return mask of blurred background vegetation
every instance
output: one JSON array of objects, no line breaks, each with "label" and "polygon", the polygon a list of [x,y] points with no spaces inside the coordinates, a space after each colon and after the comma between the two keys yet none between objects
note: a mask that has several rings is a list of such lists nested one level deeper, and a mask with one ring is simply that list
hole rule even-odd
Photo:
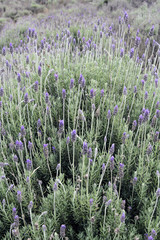
[{"label": "blurred background vegetation", "polygon": [[[51,16],[55,15],[60,14],[61,11],[66,11],[70,14],[77,11],[81,8],[83,10],[93,11],[93,14],[97,16],[97,19],[105,15],[108,21],[108,25],[113,24],[115,29],[118,28],[118,16],[123,16],[125,9],[129,15],[129,23],[131,26],[130,32],[131,34],[131,39],[135,37],[135,31],[139,30],[139,35],[144,43],[147,37],[147,35],[151,26],[154,24],[155,26],[155,34],[154,39],[160,44],[160,25],[159,21],[160,7],[160,0],[26,0],[0,0],[0,50],[5,45],[10,43],[11,38],[14,40],[12,41],[16,46],[16,41],[23,40],[24,34],[28,28],[28,27],[32,27],[31,23],[37,20],[46,18],[47,16]],[[19,35],[19,38],[15,37]]]}]

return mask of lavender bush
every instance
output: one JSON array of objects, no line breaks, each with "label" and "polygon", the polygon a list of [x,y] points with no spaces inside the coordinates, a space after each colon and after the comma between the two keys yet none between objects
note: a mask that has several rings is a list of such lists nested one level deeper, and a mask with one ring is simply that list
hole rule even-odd
[{"label": "lavender bush", "polygon": [[[39,22],[31,23],[34,27],[27,28],[24,39],[15,47],[12,43],[4,45],[1,56],[0,67],[1,80],[0,93],[0,187],[1,191],[0,200],[0,233],[1,239],[82,239],[92,240],[105,239],[109,240],[132,239],[136,240],[149,239],[160,239],[160,187],[159,183],[160,173],[159,159],[160,155],[159,140],[160,115],[159,102],[160,91],[159,84],[159,44],[153,40],[154,26],[150,26],[144,54],[140,57],[141,39],[136,36],[134,41],[129,40],[129,15],[125,11],[119,20],[119,28],[117,33],[112,25],[108,25],[105,15],[99,19],[87,10],[76,15],[64,12],[60,15],[51,16]],[[154,42],[153,51],[149,55],[149,49]]]}]

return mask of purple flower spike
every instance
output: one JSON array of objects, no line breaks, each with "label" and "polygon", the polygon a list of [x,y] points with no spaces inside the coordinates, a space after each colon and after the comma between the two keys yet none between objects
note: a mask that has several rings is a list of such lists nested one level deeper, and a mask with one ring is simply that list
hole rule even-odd
[{"label": "purple flower spike", "polygon": [[70,82],[70,88],[71,90],[74,86],[74,79],[71,79]]},{"label": "purple flower spike", "polygon": [[108,110],[107,119],[110,120],[111,118],[111,112],[112,111]]},{"label": "purple flower spike", "polygon": [[119,177],[120,179],[124,177],[124,165],[125,164],[121,163],[119,165]]},{"label": "purple flower spike", "polygon": [[64,130],[64,120],[59,120],[59,133],[62,134]]},{"label": "purple flower spike", "polygon": [[3,97],[4,93],[4,91],[2,87],[0,89],[0,97]]},{"label": "purple flower spike", "polygon": [[160,196],[160,188],[158,188],[156,192],[156,197],[159,198]]},{"label": "purple flower spike", "polygon": [[43,147],[43,151],[45,158],[48,158],[48,144],[44,144]]},{"label": "purple flower spike", "polygon": [[120,219],[122,224],[123,223],[125,222],[125,212],[123,212]]},{"label": "purple flower spike", "polygon": [[30,171],[32,167],[32,161],[29,159],[26,160],[27,170]]},{"label": "purple flower spike", "polygon": [[151,234],[153,238],[155,238],[157,234],[155,230],[153,229],[152,228]]},{"label": "purple flower spike", "polygon": [[28,93],[25,93],[24,98],[24,102],[26,105],[29,101]]},{"label": "purple flower spike", "polygon": [[127,89],[125,85],[123,89],[123,94],[126,95],[127,95]]},{"label": "purple flower spike", "polygon": [[71,133],[71,141],[74,142],[75,142],[77,137],[76,130],[73,130]]},{"label": "purple flower spike", "polygon": [[93,200],[92,197],[89,201],[90,205],[90,208],[93,204]]},{"label": "purple flower spike", "polygon": [[135,130],[137,126],[137,121],[135,119],[132,124],[132,131],[136,131]]},{"label": "purple flower spike", "polygon": [[150,37],[153,36],[154,32],[154,25],[152,25],[152,29],[151,27],[149,34]]},{"label": "purple flower spike", "polygon": [[132,58],[134,54],[134,48],[131,48],[130,53],[130,58]]},{"label": "purple flower spike", "polygon": [[90,97],[93,98],[95,96],[96,92],[93,88],[90,90]]},{"label": "purple flower spike", "polygon": [[124,51],[123,47],[120,51],[120,57],[122,58],[124,55]]},{"label": "purple flower spike", "polygon": [[41,66],[38,66],[38,75],[41,76],[42,71],[41,70]]},{"label": "purple flower spike", "polygon": [[54,76],[55,78],[56,83],[58,79],[58,74],[55,74]]},{"label": "purple flower spike", "polygon": [[25,137],[26,133],[24,126],[21,126],[21,133],[22,137]]},{"label": "purple flower spike", "polygon": [[63,223],[63,225],[61,225],[60,230],[60,236],[63,238],[65,238],[65,233],[66,227]]},{"label": "purple flower spike", "polygon": [[17,191],[17,199],[19,203],[22,202],[22,196],[21,191]]},{"label": "purple flower spike", "polygon": [[101,97],[105,96],[104,95],[104,89],[102,89],[101,92]]},{"label": "purple flower spike", "polygon": [[65,99],[66,97],[66,90],[64,89],[62,89],[62,98]]},{"label": "purple flower spike", "polygon": [[45,101],[47,105],[49,102],[49,93],[47,91],[45,94]]},{"label": "purple flower spike", "polygon": [[112,155],[113,155],[113,154],[115,150],[115,146],[114,142],[111,146],[110,151],[109,149],[109,154]]},{"label": "purple flower spike", "polygon": [[20,73],[17,73],[17,80],[19,84],[21,81],[21,77]]},{"label": "purple flower spike", "polygon": [[34,87],[35,92],[39,91],[38,90],[39,83],[40,82],[36,81],[35,80]]},{"label": "purple flower spike", "polygon": [[110,170],[113,171],[114,169],[114,156],[111,156],[110,161]]},{"label": "purple flower spike", "polygon": [[86,141],[84,141],[83,144],[83,155],[86,155],[88,151],[88,146]]},{"label": "purple flower spike", "polygon": [[118,108],[117,104],[114,108],[113,115],[115,116],[118,112]]}]

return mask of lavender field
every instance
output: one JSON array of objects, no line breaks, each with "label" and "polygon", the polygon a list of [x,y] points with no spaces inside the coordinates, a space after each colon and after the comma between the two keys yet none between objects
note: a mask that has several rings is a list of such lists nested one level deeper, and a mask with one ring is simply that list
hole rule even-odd
[{"label": "lavender field", "polygon": [[94,3],[89,9],[86,4],[76,8],[59,9],[52,15],[47,15],[40,19],[25,17],[15,24],[8,23],[0,33],[0,182],[0,239],[39,240],[134,240],[160,240],[160,140],[159,136],[160,122],[160,82],[159,78],[160,44],[158,40],[158,26],[153,22],[145,28],[145,33],[139,30],[139,26],[131,23],[129,11],[122,8],[120,16],[116,16],[112,24],[103,11],[96,12]]}]

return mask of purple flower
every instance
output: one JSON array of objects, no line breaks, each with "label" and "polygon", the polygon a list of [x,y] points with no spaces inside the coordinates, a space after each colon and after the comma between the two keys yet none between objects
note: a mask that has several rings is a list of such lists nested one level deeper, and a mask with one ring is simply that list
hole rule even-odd
[{"label": "purple flower", "polygon": [[156,111],[156,117],[159,118],[160,116],[160,110],[158,108]]},{"label": "purple flower", "polygon": [[136,35],[135,44],[136,49],[140,44],[141,38],[137,36]]},{"label": "purple flower", "polygon": [[111,112],[112,111],[108,110],[107,119],[110,120],[111,118]]},{"label": "purple flower", "polygon": [[42,71],[41,70],[41,66],[38,66],[38,75],[41,76]]},{"label": "purple flower", "polygon": [[125,144],[125,139],[126,141],[127,136],[126,132],[124,132],[122,138],[122,143]]},{"label": "purple flower", "polygon": [[124,20],[127,25],[128,22],[128,15],[126,11],[124,13]]},{"label": "purple flower", "polygon": [[153,148],[151,144],[150,143],[147,149],[146,154],[149,155],[152,153]]},{"label": "purple flower", "polygon": [[120,219],[122,224],[123,223],[125,222],[125,212],[123,212]]},{"label": "purple flower", "polygon": [[133,185],[135,185],[137,181],[137,177],[134,177],[132,181],[133,183]]},{"label": "purple flower", "polygon": [[45,232],[47,230],[46,225],[42,225],[42,231]]},{"label": "purple flower", "polygon": [[84,88],[85,86],[85,80],[83,76],[81,83],[81,87]]},{"label": "purple flower", "polygon": [[132,124],[132,131],[134,131],[136,129],[137,125],[137,121],[135,119]]},{"label": "purple flower", "polygon": [[4,91],[2,87],[0,89],[0,97],[3,97],[4,93]]},{"label": "purple flower", "polygon": [[110,170],[113,171],[114,169],[114,156],[111,156],[110,161]]},{"label": "purple flower", "polygon": [[21,133],[22,137],[25,137],[26,133],[24,126],[21,126]]},{"label": "purple flower", "polygon": [[115,146],[114,142],[111,146],[110,151],[109,149],[109,154],[112,155],[113,155],[113,154],[115,150]]},{"label": "purple flower", "polygon": [[16,208],[14,207],[13,206],[12,211],[13,218],[16,216],[17,212]]},{"label": "purple flower", "polygon": [[19,226],[19,217],[20,216],[16,215],[14,217],[14,226],[17,227]]},{"label": "purple flower", "polygon": [[149,34],[150,37],[153,36],[154,30],[154,25],[152,25],[152,29],[151,27]]},{"label": "purple flower", "polygon": [[70,141],[70,137],[68,135],[66,142],[67,146],[68,145]]},{"label": "purple flower", "polygon": [[140,124],[141,126],[144,121],[144,118],[142,114],[139,116],[138,122],[139,126]]},{"label": "purple flower", "polygon": [[74,86],[74,79],[71,79],[70,82],[70,88],[71,90]]},{"label": "purple flower", "polygon": [[123,94],[126,95],[127,95],[127,89],[125,85],[123,89]]},{"label": "purple flower", "polygon": [[125,164],[121,163],[119,165],[119,177],[120,179],[124,177],[124,165]]},{"label": "purple flower", "polygon": [[17,193],[17,199],[19,203],[22,202],[22,196],[21,191],[18,190]]},{"label": "purple flower", "polygon": [[118,108],[117,104],[114,108],[113,115],[116,115],[118,112]]},{"label": "purple flower", "polygon": [[33,207],[33,201],[30,201],[29,205],[28,206],[28,210],[30,211]]},{"label": "purple flower", "polygon": [[102,172],[106,171],[105,170],[105,166],[106,168],[105,163],[103,163],[102,166]]},{"label": "purple flower", "polygon": [[21,81],[21,77],[20,73],[17,73],[17,80],[19,84]]},{"label": "purple flower", "polygon": [[92,150],[91,146],[88,150],[87,155],[88,158],[92,158]]},{"label": "purple flower", "polygon": [[45,101],[47,105],[49,102],[49,95],[47,91],[45,94]]},{"label": "purple flower", "polygon": [[148,92],[146,90],[145,95],[144,99],[145,98],[146,101],[148,97]]},{"label": "purple flower", "polygon": [[154,240],[154,239],[151,235],[150,237],[149,235],[148,240]]},{"label": "purple flower", "polygon": [[11,55],[13,52],[13,46],[11,42],[9,46],[10,50]]},{"label": "purple flower", "polygon": [[41,121],[42,120],[38,119],[37,124],[37,128],[38,130],[41,126]]},{"label": "purple flower", "polygon": [[56,83],[58,79],[58,74],[56,73],[54,76],[55,78]]},{"label": "purple flower", "polygon": [[60,236],[63,238],[65,238],[65,233],[66,227],[63,223],[63,225],[61,225],[60,230]]},{"label": "purple flower", "polygon": [[92,88],[90,91],[90,97],[92,98],[96,95],[96,91]]},{"label": "purple flower", "polygon": [[45,158],[48,158],[48,144],[43,144],[43,151]]},{"label": "purple flower", "polygon": [[149,113],[150,113],[149,109],[146,109],[144,113],[144,122],[146,122],[149,118]]},{"label": "purple flower", "polygon": [[60,134],[63,133],[64,129],[64,120],[59,120],[59,132]]},{"label": "purple flower", "polygon": [[86,155],[88,151],[88,146],[86,141],[84,141],[83,144],[83,155]]},{"label": "purple flower", "polygon": [[90,205],[90,208],[93,204],[93,200],[92,197],[89,201]]},{"label": "purple flower", "polygon": [[35,92],[39,91],[38,90],[39,83],[40,82],[36,81],[35,80],[34,87]]},{"label": "purple flower", "polygon": [[80,38],[80,30],[78,30],[77,35],[78,38]]},{"label": "purple flower", "polygon": [[82,83],[83,75],[81,73],[78,81],[79,85],[80,84]]},{"label": "purple flower", "polygon": [[156,110],[159,106],[159,102],[160,103],[158,100],[156,104]]},{"label": "purple flower", "polygon": [[32,167],[32,161],[29,159],[26,160],[27,170],[30,171]]},{"label": "purple flower", "polygon": [[24,102],[26,105],[29,101],[28,93],[25,93],[24,98]]},{"label": "purple flower", "polygon": [[102,89],[101,92],[101,97],[105,96],[104,95],[104,89]]},{"label": "purple flower", "polygon": [[33,147],[33,146],[32,142],[28,141],[28,149],[31,151]]},{"label": "purple flower", "polygon": [[156,77],[155,82],[155,88],[158,88],[158,79]]},{"label": "purple flower", "polygon": [[77,137],[76,130],[73,130],[71,133],[71,141],[74,142],[75,142]]},{"label": "purple flower", "polygon": [[159,137],[159,132],[157,130],[156,133],[155,133],[153,141],[156,142],[158,141]]},{"label": "purple flower", "polygon": [[2,55],[5,56],[6,54],[6,50],[4,46],[2,49]]},{"label": "purple flower", "polygon": [[57,171],[60,170],[60,164],[61,163],[57,164],[56,169]]},{"label": "purple flower", "polygon": [[66,97],[66,90],[64,89],[62,89],[62,98],[65,99]]},{"label": "purple flower", "polygon": [[153,238],[155,238],[157,234],[155,230],[153,229],[152,228],[151,234]]},{"label": "purple flower", "polygon": [[121,59],[124,55],[124,50],[125,49],[121,48],[120,53],[120,54]]},{"label": "purple flower", "polygon": [[130,58],[132,58],[134,54],[134,48],[131,48],[130,53]]},{"label": "purple flower", "polygon": [[147,38],[145,42],[145,43],[146,48],[149,42],[149,38]]},{"label": "purple flower", "polygon": [[110,199],[106,202],[105,203],[106,208],[107,207],[111,204],[112,200]]},{"label": "purple flower", "polygon": [[156,196],[157,198],[160,197],[160,188],[158,188],[156,192]]}]

